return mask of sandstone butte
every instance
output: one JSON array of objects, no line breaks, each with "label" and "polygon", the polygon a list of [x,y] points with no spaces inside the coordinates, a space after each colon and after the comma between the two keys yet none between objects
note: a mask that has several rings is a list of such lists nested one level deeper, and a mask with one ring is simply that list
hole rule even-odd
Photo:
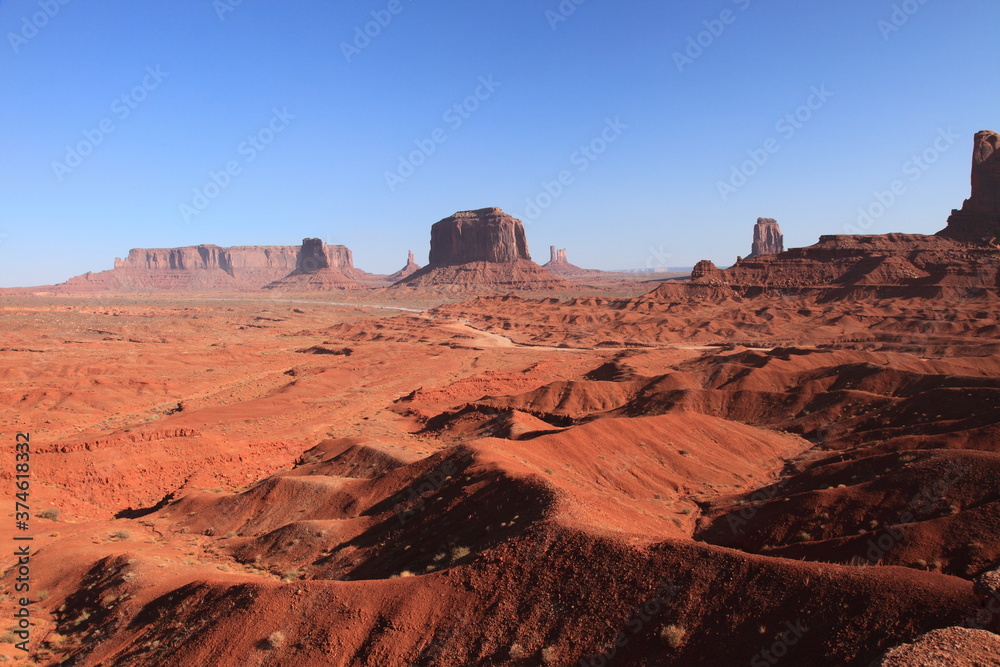
[{"label": "sandstone butte", "polygon": [[596,270],[586,269],[576,266],[567,261],[567,249],[558,249],[554,246],[550,246],[550,261],[541,267],[557,275],[565,277],[594,276],[599,275],[604,272]]},{"label": "sandstone butte", "polygon": [[413,251],[408,251],[407,261],[405,266],[403,268],[388,276],[388,280],[392,282],[397,282],[411,275],[420,269],[420,265],[416,263]]},{"label": "sandstone butte", "polygon": [[517,290],[560,290],[572,288],[572,284],[531,261],[523,223],[495,207],[457,213],[434,224],[431,229],[429,264],[393,285],[394,288],[427,288],[437,291]]},{"label": "sandstone butte", "polygon": [[783,236],[779,226],[775,220],[770,218],[758,218],[754,228],[752,248],[751,254],[748,257],[752,258],[764,255],[772,255],[781,253],[784,249],[783,240]]}]

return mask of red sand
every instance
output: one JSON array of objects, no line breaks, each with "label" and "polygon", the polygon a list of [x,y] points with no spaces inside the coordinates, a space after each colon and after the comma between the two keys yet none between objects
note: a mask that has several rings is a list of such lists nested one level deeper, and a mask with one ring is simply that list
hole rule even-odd
[{"label": "red sand", "polygon": [[[32,514],[58,508],[58,519],[34,518],[32,658],[42,665],[578,665],[747,665],[870,665],[901,644],[939,652],[919,637],[930,631],[961,626],[999,630],[971,580],[1000,563],[1000,363],[995,292],[959,300],[922,296],[899,300],[867,291],[835,302],[820,293],[746,295],[717,286],[664,287],[638,299],[488,297],[414,314],[324,303],[326,295],[3,297],[0,403],[7,407],[5,438],[30,429],[34,448]],[[955,664],[988,664],[986,636],[951,631]],[[420,309],[414,296],[373,291],[382,305]],[[902,660],[899,648],[886,665],[937,664]],[[10,542],[13,516],[0,526],[0,538]],[[0,645],[3,656],[21,655],[9,642]]]}]

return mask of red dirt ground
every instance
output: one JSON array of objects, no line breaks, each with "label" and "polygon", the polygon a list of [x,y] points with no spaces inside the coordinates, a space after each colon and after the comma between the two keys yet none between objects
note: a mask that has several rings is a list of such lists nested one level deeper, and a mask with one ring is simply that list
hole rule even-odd
[{"label": "red dirt ground", "polygon": [[[960,299],[917,296],[904,299],[865,291],[837,301],[816,293],[746,295],[718,286],[663,285],[644,297],[486,297],[447,305],[403,292],[370,291],[344,306],[325,295],[2,296],[0,394],[10,452],[16,431],[32,432],[32,510],[33,518],[31,661],[44,665],[236,666],[685,665],[994,665],[1000,611],[973,591],[973,578],[1000,565],[1000,355],[995,291]],[[4,559],[4,605],[13,610],[14,559]],[[31,665],[6,634],[0,655]],[[14,511],[0,526],[0,539],[12,544]],[[12,459],[0,476],[12,488]]]}]

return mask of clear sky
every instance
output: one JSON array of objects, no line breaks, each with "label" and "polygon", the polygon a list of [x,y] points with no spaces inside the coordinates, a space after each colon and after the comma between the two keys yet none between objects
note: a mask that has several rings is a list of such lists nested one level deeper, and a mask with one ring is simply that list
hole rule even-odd
[{"label": "clear sky", "polygon": [[[545,262],[549,244],[567,248],[571,263],[605,269],[690,265],[706,257],[723,266],[748,253],[756,217],[778,218],[788,247],[813,244],[819,235],[855,231],[933,233],[967,195],[972,136],[978,129],[1000,129],[998,5],[994,0],[617,0],[332,0],[177,0],[161,3],[127,0],[0,0],[0,286],[43,285],[110,266],[133,247],[294,244],[309,236],[351,247],[357,267],[387,273],[403,266],[408,249],[426,262],[430,225],[458,210],[497,206],[525,221],[534,259]],[[859,207],[875,214],[859,227]]]}]

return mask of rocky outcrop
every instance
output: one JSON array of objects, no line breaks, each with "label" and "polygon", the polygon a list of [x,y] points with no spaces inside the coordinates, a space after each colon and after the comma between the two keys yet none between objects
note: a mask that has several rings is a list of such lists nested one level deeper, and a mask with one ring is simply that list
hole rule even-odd
[{"label": "rocky outcrop", "polygon": [[459,212],[434,224],[431,229],[431,245],[428,265],[396,283],[394,287],[422,288],[450,292],[488,292],[519,290],[557,290],[571,288],[572,284],[542,268],[530,259],[523,223],[497,208],[488,208],[471,211]]},{"label": "rocky outcrop", "polygon": [[720,275],[720,271],[712,261],[708,260],[699,260],[692,269],[691,276],[692,281],[697,282],[706,282],[712,278]]},{"label": "rocky outcrop", "polygon": [[769,218],[758,218],[754,228],[752,247],[752,251],[749,257],[754,257],[766,255],[774,255],[780,253],[784,250],[783,241],[783,236],[776,220]]},{"label": "rocky outcrop", "polygon": [[406,265],[398,271],[388,276],[388,280],[392,282],[396,282],[413,274],[421,268],[415,261],[414,253],[409,250]]},{"label": "rocky outcrop", "polygon": [[933,236],[913,234],[859,235],[822,235],[817,244],[772,254],[758,252],[772,249],[782,238],[774,220],[760,218],[755,229],[754,254],[723,271],[706,261],[699,262],[693,270],[691,283],[730,288],[743,295],[760,293],[769,289],[790,290],[823,290],[832,296],[868,293],[897,297],[935,294],[948,297],[974,296],[988,292],[995,296],[1000,292],[1000,247],[994,245],[1000,229],[1000,136],[992,132],[981,132],[976,135],[972,174],[973,193],[960,211],[953,212],[946,229]]},{"label": "rocky outcrop", "polygon": [[981,131],[975,135],[972,160],[971,181],[971,194],[960,210],[954,210],[948,220],[947,227],[936,235],[966,242],[995,244],[1000,238],[1000,135],[991,131]]},{"label": "rocky outcrop", "polygon": [[577,277],[595,276],[603,273],[602,271],[586,269],[576,266],[568,262],[566,249],[558,249],[554,246],[550,246],[550,261],[543,265],[543,268],[557,275],[570,278]]},{"label": "rocky outcrop", "polygon": [[327,246],[317,239],[306,239],[302,246],[244,246],[226,247],[203,245],[164,249],[132,249],[124,260],[117,257],[112,270],[78,276],[56,286],[55,291],[67,292],[234,291],[257,290],[291,275],[303,275],[324,269],[337,271],[347,280],[356,280],[366,274],[354,268],[350,250],[342,245]]},{"label": "rocky outcrop", "polygon": [[325,246],[320,238],[305,238],[297,253],[295,270],[285,277],[265,285],[266,289],[285,291],[321,291],[337,289],[361,289],[365,286],[357,280],[364,277],[364,273],[354,268],[352,254],[345,246]]},{"label": "rocky outcrop", "polygon": [[961,290],[976,289],[997,290],[1000,284],[1000,250],[986,246],[979,248],[945,238],[914,234],[889,234],[885,235],[837,235],[821,236],[818,243],[804,248],[794,248],[779,254],[743,259],[728,269],[721,270],[704,260],[696,265],[692,274],[692,283],[730,286],[744,290],[751,288],[930,287],[947,287]]},{"label": "rocky outcrop", "polygon": [[437,267],[450,266],[481,261],[496,263],[513,262],[519,260],[530,260],[523,224],[518,220],[506,214],[499,208],[487,208],[477,210],[459,212],[434,224],[431,230],[431,247],[428,266]]}]

